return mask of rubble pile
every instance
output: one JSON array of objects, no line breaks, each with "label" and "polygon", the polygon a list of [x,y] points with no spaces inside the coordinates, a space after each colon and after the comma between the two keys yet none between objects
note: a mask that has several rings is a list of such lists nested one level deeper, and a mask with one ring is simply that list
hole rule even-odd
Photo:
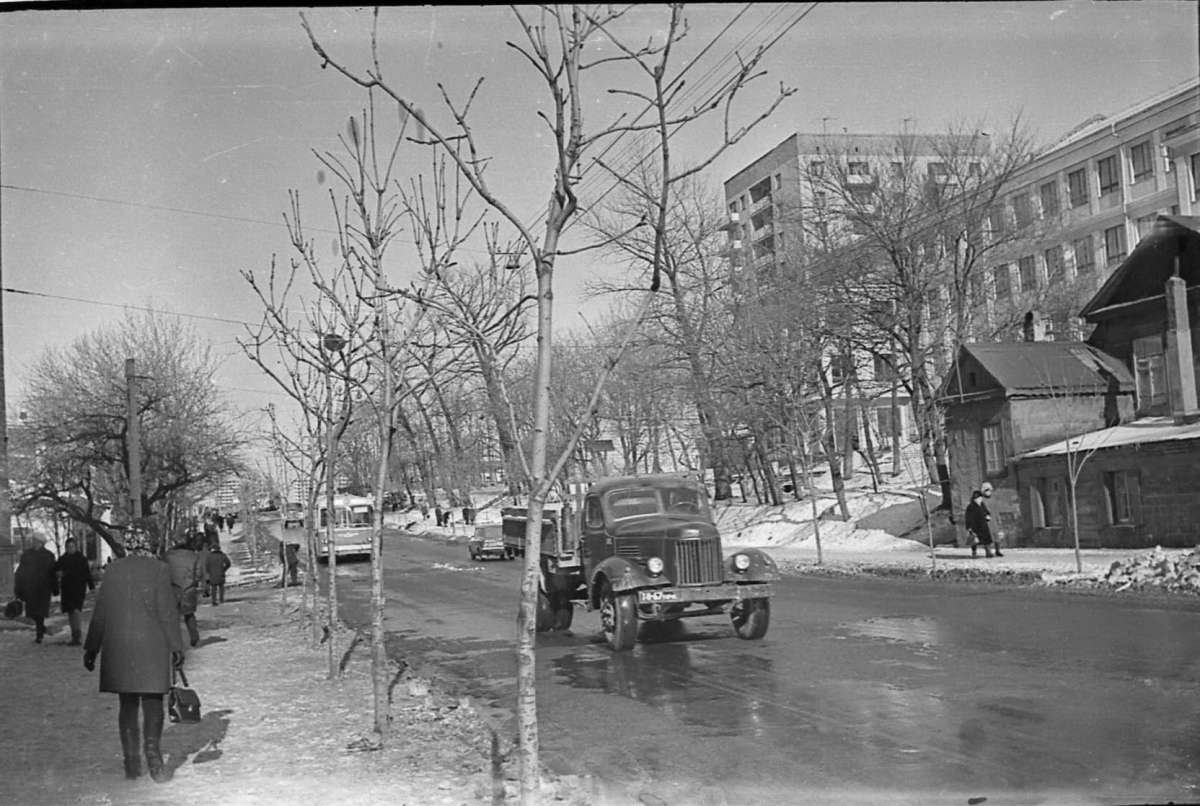
[{"label": "rubble pile", "polygon": [[1105,584],[1118,592],[1134,588],[1156,587],[1171,591],[1200,593],[1200,546],[1185,554],[1169,554],[1162,551],[1161,547],[1157,547],[1150,553],[1133,557],[1124,562],[1114,562],[1102,579]]}]

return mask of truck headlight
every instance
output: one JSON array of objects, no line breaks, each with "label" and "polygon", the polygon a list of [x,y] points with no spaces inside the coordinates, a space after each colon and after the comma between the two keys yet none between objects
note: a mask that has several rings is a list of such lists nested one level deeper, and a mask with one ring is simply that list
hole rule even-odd
[{"label": "truck headlight", "polygon": [[751,560],[749,556],[744,554],[738,554],[733,557],[733,562],[735,570],[742,572],[746,571],[751,566]]},{"label": "truck headlight", "polygon": [[662,573],[664,566],[662,559],[656,556],[650,558],[647,562],[647,568],[650,573],[651,574],[656,576]]}]

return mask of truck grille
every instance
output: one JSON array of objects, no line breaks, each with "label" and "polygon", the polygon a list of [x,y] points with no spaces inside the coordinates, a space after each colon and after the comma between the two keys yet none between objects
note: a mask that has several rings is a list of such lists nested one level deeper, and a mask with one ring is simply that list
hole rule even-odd
[{"label": "truck grille", "polygon": [[702,585],[723,582],[723,564],[718,539],[683,540],[676,544],[676,585]]}]

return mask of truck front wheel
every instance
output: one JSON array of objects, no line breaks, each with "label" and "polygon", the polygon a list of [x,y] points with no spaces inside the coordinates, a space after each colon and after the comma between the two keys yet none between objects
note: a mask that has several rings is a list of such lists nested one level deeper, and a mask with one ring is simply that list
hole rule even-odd
[{"label": "truck front wheel", "polygon": [[770,619],[770,610],[769,599],[765,598],[744,599],[734,605],[730,612],[732,622],[736,633],[739,638],[749,640],[761,639],[767,633]]},{"label": "truck front wheel", "polygon": [[637,632],[636,593],[616,593],[612,588],[610,583],[606,581],[603,586],[600,597],[601,602],[600,613],[601,625],[608,645],[614,652],[628,651],[635,647]]}]

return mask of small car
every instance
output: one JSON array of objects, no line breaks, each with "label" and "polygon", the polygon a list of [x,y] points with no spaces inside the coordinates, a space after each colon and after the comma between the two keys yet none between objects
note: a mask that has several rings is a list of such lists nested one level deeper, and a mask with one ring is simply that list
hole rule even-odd
[{"label": "small car", "polygon": [[303,527],[305,521],[304,508],[302,504],[293,502],[289,502],[284,505],[282,516],[283,527],[287,528],[293,524],[297,526]]},{"label": "small car", "polygon": [[512,559],[513,553],[505,547],[501,523],[477,525],[474,532],[468,541],[468,550],[472,560],[478,560],[488,557],[494,557],[502,559]]}]

